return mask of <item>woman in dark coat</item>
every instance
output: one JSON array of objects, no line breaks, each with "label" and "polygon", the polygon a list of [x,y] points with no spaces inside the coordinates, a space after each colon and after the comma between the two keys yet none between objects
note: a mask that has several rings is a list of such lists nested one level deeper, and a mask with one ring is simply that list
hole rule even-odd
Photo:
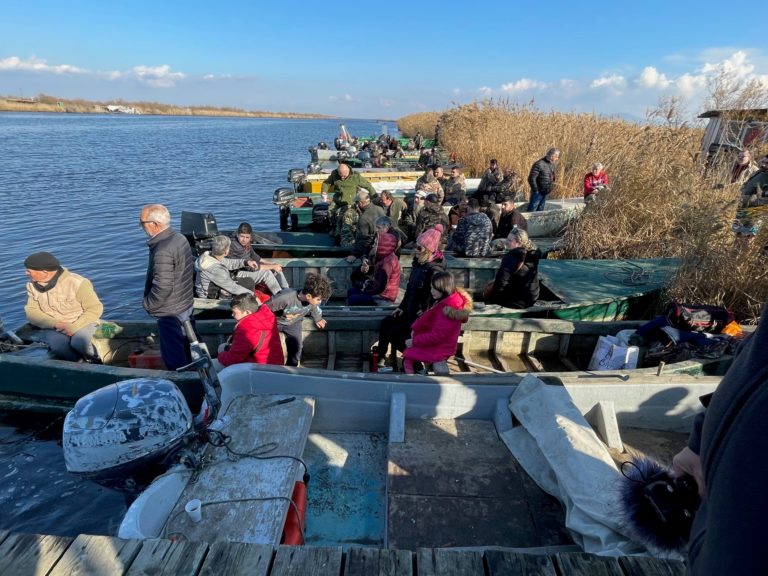
[{"label": "woman in dark coat", "polygon": [[526,231],[518,227],[514,227],[507,237],[509,252],[503,257],[501,264],[489,293],[485,295],[485,302],[512,308],[526,308],[533,305],[539,297],[540,286],[538,274],[538,268],[541,252],[529,238]]},{"label": "woman in dark coat", "polygon": [[406,290],[402,300],[391,316],[384,318],[381,323],[378,346],[379,359],[378,364],[379,370],[388,369],[386,359],[391,343],[393,360],[398,350],[403,351],[405,347],[405,341],[411,337],[411,327],[417,318],[434,303],[431,293],[432,287],[432,276],[437,272],[445,270],[443,254],[439,249],[442,233],[442,225],[438,224],[435,228],[431,228],[423,232],[417,238],[413,265]]}]

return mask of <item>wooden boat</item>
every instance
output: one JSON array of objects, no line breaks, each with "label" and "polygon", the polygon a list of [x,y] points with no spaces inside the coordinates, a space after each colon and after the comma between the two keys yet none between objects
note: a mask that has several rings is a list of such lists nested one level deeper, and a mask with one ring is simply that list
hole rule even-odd
[{"label": "wooden boat", "polygon": [[[94,340],[105,365],[70,362],[50,358],[45,347],[24,347],[0,354],[0,406],[59,410],[72,404],[78,398],[103,386],[126,379],[153,376],[175,381],[191,403],[199,404],[202,392],[197,372],[168,372],[151,368],[160,368],[156,323],[141,321],[117,321],[108,338],[99,330]],[[457,356],[435,370],[448,372],[460,380],[475,375],[495,378],[499,375],[533,372],[546,376],[584,375],[598,337],[637,327],[641,322],[574,322],[559,320],[488,317],[478,315],[472,317],[464,329]],[[380,321],[388,311],[362,308],[357,310],[331,309],[325,311],[326,329],[318,330],[308,318],[303,322],[304,344],[302,367],[363,374],[371,370],[371,349],[377,340]],[[195,330],[213,354],[234,330],[234,321],[230,318],[218,320],[197,320]],[[716,360],[691,360],[665,366],[664,373],[723,374],[730,361],[729,355]],[[27,325],[16,332],[27,342],[33,341],[35,330]],[[657,373],[657,367],[630,371],[640,373]]]},{"label": "wooden boat", "polygon": [[[527,309],[515,309],[480,303],[483,287],[494,278],[499,265],[499,258],[456,258],[448,256],[446,260],[447,269],[455,275],[457,284],[471,292],[477,301],[475,311],[477,315],[509,317],[548,317],[572,320],[604,321],[643,318],[647,316],[660,290],[671,278],[677,267],[676,259],[618,260],[541,260],[539,270],[542,289],[539,302]],[[350,276],[355,266],[340,258],[278,259],[291,287],[302,287],[307,272],[320,273],[329,277],[333,284],[333,298],[323,309],[328,310],[342,306],[350,284]],[[219,310],[229,312],[228,301],[197,299],[195,305],[198,312]],[[401,256],[401,289],[405,290],[413,261],[411,256]]]},{"label": "wooden boat", "polygon": [[[534,553],[543,548],[572,551],[579,535],[567,531],[562,507],[537,487],[509,451],[517,433],[508,405],[518,387],[531,387],[531,382],[511,375],[500,381],[359,374],[333,375],[318,370],[303,370],[299,379],[291,368],[237,365],[221,372],[222,413],[211,428],[228,436],[226,447],[206,446],[195,469],[178,464],[153,482],[131,505],[118,531],[119,538],[138,539],[180,537],[188,541],[222,541],[277,545],[287,521],[298,513],[290,503],[295,481],[306,471],[311,475],[306,517],[301,522],[302,541],[309,546],[346,546],[363,544],[402,550],[443,547],[511,547]],[[571,397],[573,409],[586,414],[598,404],[615,407],[602,413],[612,425],[680,431],[688,427],[687,417],[697,411],[698,397],[713,390],[720,379],[679,376],[672,378],[630,376],[625,378],[566,379],[542,389]],[[203,507],[197,523],[184,510],[188,503]],[[248,455],[257,448],[271,447],[270,460]],[[561,463],[580,454],[572,448],[560,455]],[[541,423],[554,429],[569,425],[563,420]],[[619,471],[606,472],[608,482],[619,482]],[[599,428],[604,438],[611,434],[606,426]],[[612,497],[608,489],[598,499]]]}]

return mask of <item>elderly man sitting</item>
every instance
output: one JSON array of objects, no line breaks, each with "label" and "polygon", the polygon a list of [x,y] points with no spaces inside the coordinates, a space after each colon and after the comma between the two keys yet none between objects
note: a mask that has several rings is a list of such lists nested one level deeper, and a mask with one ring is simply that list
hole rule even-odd
[{"label": "elderly man sitting", "polygon": [[[267,270],[256,270],[259,264],[254,260],[235,258],[228,258],[231,244],[231,239],[226,236],[220,235],[213,238],[211,250],[203,253],[196,261],[194,266],[198,277],[195,282],[195,293],[198,298],[225,298],[238,294],[253,293],[254,285],[263,283],[272,294],[277,294],[281,289],[280,285],[273,274]],[[230,271],[247,268],[251,270],[240,270],[233,280]]]},{"label": "elderly man sitting", "polygon": [[28,297],[25,312],[29,323],[42,329],[41,336],[48,344],[53,354],[60,359],[74,361],[83,360],[90,363],[102,363],[92,342],[103,307],[89,280],[62,267],[53,254],[46,252],[39,252],[31,255],[24,261],[25,272],[30,279],[26,287]]}]

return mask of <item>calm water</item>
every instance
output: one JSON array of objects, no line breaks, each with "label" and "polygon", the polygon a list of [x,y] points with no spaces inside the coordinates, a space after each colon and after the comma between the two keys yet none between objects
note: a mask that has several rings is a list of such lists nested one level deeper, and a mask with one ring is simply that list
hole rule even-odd
[{"label": "calm water", "polygon": [[[39,251],[52,251],[64,266],[91,279],[105,307],[105,317],[116,319],[148,319],[141,306],[146,260],[146,238],[137,222],[142,205],[157,202],[169,206],[174,227],[178,227],[181,210],[215,213],[220,228],[232,228],[245,219],[257,229],[277,230],[278,210],[271,202],[273,190],[285,185],[288,168],[305,167],[309,159],[307,148],[322,140],[331,143],[338,131],[339,120],[286,120],[0,113],[0,215],[4,258],[0,258],[0,314],[9,328],[24,323],[25,277],[22,262],[28,254]],[[114,534],[124,509],[122,496],[77,480],[66,474],[58,440],[62,422],[34,415],[16,416],[0,413],[0,529],[68,535],[77,533]],[[352,134],[364,136],[382,133],[382,126],[372,121],[344,121]]]}]

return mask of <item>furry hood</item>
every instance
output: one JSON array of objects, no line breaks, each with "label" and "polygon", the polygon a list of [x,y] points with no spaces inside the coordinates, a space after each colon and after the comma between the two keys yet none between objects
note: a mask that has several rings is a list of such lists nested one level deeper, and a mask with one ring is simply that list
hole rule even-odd
[{"label": "furry hood", "polygon": [[461,321],[463,323],[467,322],[473,309],[473,300],[469,293],[462,288],[456,288],[456,291],[444,300],[445,305],[443,312],[448,318]]}]

